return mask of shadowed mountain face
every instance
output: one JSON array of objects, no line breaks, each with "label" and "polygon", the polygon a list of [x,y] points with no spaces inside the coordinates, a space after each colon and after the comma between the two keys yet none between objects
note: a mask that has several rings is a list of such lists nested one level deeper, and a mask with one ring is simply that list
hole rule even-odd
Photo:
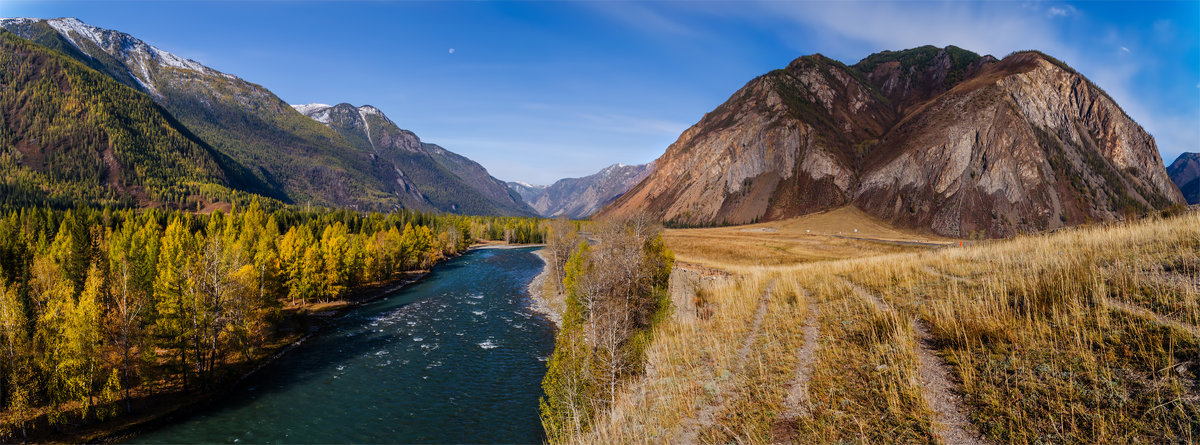
[{"label": "shadowed mountain face", "polygon": [[1181,190],[1185,198],[1189,204],[1200,204],[1200,153],[1182,153],[1167,169],[1168,174],[1173,181]]},{"label": "shadowed mountain face", "polygon": [[[286,202],[351,207],[363,210],[390,210],[400,207],[468,213],[507,215],[534,214],[524,203],[509,194],[505,186],[472,161],[451,154],[438,154],[424,147],[413,133],[399,129],[374,108],[334,110],[331,115],[348,118],[329,125],[301,114],[265,88],[166,52],[121,32],[89,26],[74,18],[58,19],[0,19],[0,26],[33,42],[66,55],[120,83],[150,96],[177,122],[235,170],[237,182],[256,185],[247,191],[274,197]],[[378,120],[380,124],[366,132],[358,131],[353,127]]]},{"label": "shadowed mountain face", "polygon": [[573,219],[586,218],[619,197],[647,176],[653,168],[653,163],[640,165],[614,164],[586,177],[562,179],[549,186],[536,186],[519,182],[509,182],[508,186],[537,211],[539,215],[546,217],[565,215]]},{"label": "shadowed mountain face", "polygon": [[872,55],[852,67],[818,55],[799,58],[786,68],[757,77],[687,131],[661,156],[649,177],[601,212],[599,217],[620,217],[644,211],[663,221],[691,225],[733,224],[787,218],[852,203],[895,224],[951,236],[1006,236],[1021,232],[1045,230],[1089,221],[1119,219],[1183,203],[1183,197],[1168,177],[1152,138],[1095,85],[1059,61],[1038,52],[1015,53],[1000,61],[957,48],[924,47]]}]

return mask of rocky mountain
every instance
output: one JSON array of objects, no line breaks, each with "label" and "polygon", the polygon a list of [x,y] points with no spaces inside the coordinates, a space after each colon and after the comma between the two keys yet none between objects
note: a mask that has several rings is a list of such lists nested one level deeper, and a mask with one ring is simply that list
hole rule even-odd
[{"label": "rocky mountain", "polygon": [[534,186],[524,183],[510,182],[509,187],[516,192],[542,216],[547,217],[565,215],[573,219],[579,219],[588,217],[623,194],[646,177],[653,168],[654,163],[638,165],[613,164],[592,175],[584,177],[562,179],[549,186]]},{"label": "rocky mountain", "polygon": [[1119,219],[1183,203],[1183,197],[1168,177],[1153,139],[1100,89],[1062,62],[1039,52],[1017,52],[1001,60],[952,47],[927,47],[873,54],[851,67],[818,54],[797,59],[787,66],[754,79],[680,136],[659,160],[649,177],[601,212],[598,217],[618,217],[644,211],[665,222],[683,225],[735,224],[786,218],[850,204],[901,226],[923,229],[950,236],[1006,236],[1021,232],[1044,230],[1090,221]]},{"label": "rocky mountain", "polygon": [[1174,183],[1178,185],[1188,203],[1193,205],[1200,204],[1200,153],[1182,153],[1167,169],[1168,174]]},{"label": "rocky mountain", "polygon": [[547,186],[530,184],[522,181],[511,181],[507,183],[509,188],[517,193],[526,203],[530,203],[543,193]]},{"label": "rocky mountain", "polygon": [[212,150],[145,95],[102,74],[69,57],[0,29],[0,128],[0,204],[69,207],[82,203],[102,205],[137,206],[161,205],[194,209],[216,198],[227,202],[246,194],[238,190],[262,191],[267,185],[257,182],[242,166]]},{"label": "rocky mountain", "polygon": [[[402,207],[510,215],[530,213],[520,201],[487,205],[471,191],[466,192],[468,202],[456,202],[457,192],[435,197],[422,192],[421,184],[405,176],[410,173],[392,157],[380,156],[369,136],[365,144],[353,135],[304,116],[265,88],[164,51],[124,33],[91,26],[72,18],[46,19],[0,19],[0,27],[50,49],[61,52],[123,84],[147,94],[176,121],[220,156],[246,168],[238,171],[248,177],[241,182],[261,185],[252,191],[287,202],[386,210]],[[472,177],[478,187],[504,201],[494,184],[487,186]],[[390,135],[421,145],[414,135],[398,130]],[[410,164],[423,162],[405,158]],[[457,184],[446,184],[444,188],[455,188]],[[508,189],[499,187],[506,196]]]},{"label": "rocky mountain", "polygon": [[499,215],[534,215],[533,211],[515,193],[511,193],[505,184],[492,176],[478,163],[433,144],[424,143],[412,132],[400,128],[381,111],[369,105],[358,107],[343,103],[333,106],[321,104],[292,105],[297,111],[334,130],[361,151],[369,154],[377,164],[390,166],[395,174],[396,190],[404,206],[410,208],[472,214]]}]

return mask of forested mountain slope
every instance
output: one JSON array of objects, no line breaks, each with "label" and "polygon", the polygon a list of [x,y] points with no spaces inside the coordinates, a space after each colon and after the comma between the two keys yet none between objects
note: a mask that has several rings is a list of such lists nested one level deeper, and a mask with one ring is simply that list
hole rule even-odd
[{"label": "forested mountain slope", "polygon": [[[472,161],[421,148],[416,136],[397,128],[382,114],[360,115],[361,119],[378,119],[382,123],[369,131],[387,133],[374,140],[371,134],[357,134],[322,124],[301,114],[264,87],[166,52],[124,33],[91,26],[73,18],[49,19],[0,19],[0,26],[44,46],[59,51],[131,88],[145,92],[199,141],[211,146],[215,156],[247,168],[229,168],[243,184],[252,184],[247,190],[291,203],[382,210],[405,208],[496,215],[525,215],[534,213],[502,185]],[[411,136],[427,156],[414,158],[383,144],[404,145],[403,139]],[[413,182],[414,177],[424,178],[424,182]]]},{"label": "forested mountain slope", "polygon": [[0,137],[0,204],[67,207],[83,203],[133,206],[164,205],[191,208],[215,200],[229,201],[244,194],[235,189],[269,193],[269,188],[246,173],[244,167],[212,150],[164,111],[149,97],[68,57],[0,30]]},{"label": "forested mountain slope", "polygon": [[381,111],[369,105],[358,107],[345,103],[332,106],[320,104],[292,105],[296,110],[336,131],[359,150],[372,156],[378,163],[391,166],[396,178],[398,196],[406,207],[468,214],[533,216],[534,212],[517,196],[510,193],[504,183],[490,176],[483,167],[471,160],[432,144],[423,143],[415,133],[400,128]]}]

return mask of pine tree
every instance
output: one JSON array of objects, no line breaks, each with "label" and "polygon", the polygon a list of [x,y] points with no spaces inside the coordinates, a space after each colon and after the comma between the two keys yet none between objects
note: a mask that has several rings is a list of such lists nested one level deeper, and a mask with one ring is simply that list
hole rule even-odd
[{"label": "pine tree", "polygon": [[184,389],[188,389],[188,361],[187,357],[189,342],[194,336],[194,305],[191,279],[191,268],[196,249],[196,240],[187,228],[188,223],[183,218],[176,216],[167,227],[162,237],[156,279],[154,283],[154,294],[157,316],[155,329],[159,344],[172,353],[169,358],[179,374]]}]

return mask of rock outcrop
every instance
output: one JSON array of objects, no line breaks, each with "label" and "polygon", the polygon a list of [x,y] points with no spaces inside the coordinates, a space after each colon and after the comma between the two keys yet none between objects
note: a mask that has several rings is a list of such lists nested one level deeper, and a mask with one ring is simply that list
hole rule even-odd
[{"label": "rock outcrop", "polygon": [[641,211],[676,225],[736,224],[785,218],[851,204],[900,226],[929,230],[946,236],[1005,236],[1091,221],[1120,219],[1183,203],[1183,197],[1168,177],[1152,138],[1095,85],[1059,61],[1038,52],[1018,52],[1000,61],[956,48],[921,48],[873,55],[851,67],[818,55],[801,57],[787,67],[756,78],[686,132],[661,157],[649,177],[600,213],[600,217],[620,217]]}]

